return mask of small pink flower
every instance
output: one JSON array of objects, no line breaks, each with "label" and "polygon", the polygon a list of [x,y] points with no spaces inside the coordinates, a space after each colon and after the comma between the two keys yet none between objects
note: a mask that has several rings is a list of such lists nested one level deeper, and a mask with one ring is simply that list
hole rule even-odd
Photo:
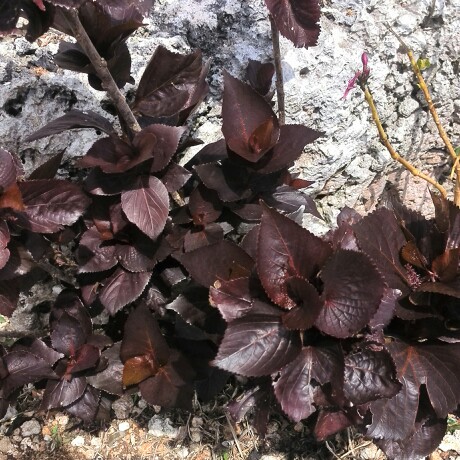
[{"label": "small pink flower", "polygon": [[355,87],[357,82],[360,86],[366,84],[370,74],[370,69],[368,66],[368,55],[364,52],[361,57],[361,60],[363,65],[362,70],[356,72],[354,76],[348,81],[347,87],[341,99],[346,99],[349,92]]}]

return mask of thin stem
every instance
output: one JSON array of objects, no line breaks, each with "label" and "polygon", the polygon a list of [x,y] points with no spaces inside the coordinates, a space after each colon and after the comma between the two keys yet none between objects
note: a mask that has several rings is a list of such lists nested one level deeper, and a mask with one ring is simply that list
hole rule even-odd
[{"label": "thin stem", "polygon": [[447,198],[447,192],[437,181],[423,173],[402,157],[394,150],[382,125],[372,96],[367,86],[365,85],[361,88],[363,91],[367,102],[371,110],[373,120],[378,130],[380,139],[381,141],[388,151],[393,159],[401,164],[413,175],[421,178],[435,187],[441,194],[445,198]]},{"label": "thin stem", "polygon": [[77,10],[71,9],[67,11],[63,9],[66,18],[78,43],[82,48],[93,66],[102,83],[102,86],[112,100],[116,107],[120,116],[133,133],[139,132],[141,128],[129,106],[124,96],[119,89],[108,68],[107,63],[104,58],[102,58],[89,37],[80,20]]},{"label": "thin stem", "polygon": [[275,63],[276,81],[276,85],[278,108],[278,114],[280,126],[285,124],[285,100],[284,85],[282,68],[281,61],[281,57],[279,35],[279,31],[273,18],[270,14],[270,20],[272,36],[272,43],[274,59]]},{"label": "thin stem", "polygon": [[432,116],[438,130],[439,134],[443,141],[453,161],[456,161],[457,156],[451,142],[446,133],[440,121],[439,117],[435,108],[428,88],[422,75],[415,59],[412,51],[409,49],[407,52],[411,65],[413,71],[418,81],[421,90],[428,105],[429,110]]},{"label": "thin stem", "polygon": [[438,132],[445,145],[448,152],[453,162],[453,165],[450,177],[453,179],[454,172],[456,176],[454,194],[454,203],[458,206],[460,206],[460,164],[459,159],[445,130],[441,124],[439,117],[435,108],[428,88],[415,59],[413,52],[396,32],[388,25],[386,26],[390,31],[398,40],[409,59],[413,71],[417,79],[419,86],[422,91],[432,117],[438,130]]}]

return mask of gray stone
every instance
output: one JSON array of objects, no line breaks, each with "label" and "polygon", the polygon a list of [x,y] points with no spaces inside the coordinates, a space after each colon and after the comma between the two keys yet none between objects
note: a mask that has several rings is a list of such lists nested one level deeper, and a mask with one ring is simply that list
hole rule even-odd
[{"label": "gray stone", "polygon": [[23,437],[28,437],[33,435],[37,435],[41,433],[41,427],[40,423],[36,420],[32,419],[25,422],[21,425],[21,433]]},{"label": "gray stone", "polygon": [[129,417],[134,405],[133,401],[130,395],[125,395],[118,399],[112,404],[112,408],[114,411],[116,418],[121,420],[126,419]]},{"label": "gray stone", "polygon": [[149,420],[148,425],[148,433],[156,437],[164,437],[172,439],[177,437],[179,431],[178,428],[174,427],[171,422],[169,418],[165,418],[159,415],[155,415]]},{"label": "gray stone", "polygon": [[6,436],[2,436],[1,438],[0,436],[0,452],[6,454],[10,452],[13,448],[14,447],[10,439]]}]

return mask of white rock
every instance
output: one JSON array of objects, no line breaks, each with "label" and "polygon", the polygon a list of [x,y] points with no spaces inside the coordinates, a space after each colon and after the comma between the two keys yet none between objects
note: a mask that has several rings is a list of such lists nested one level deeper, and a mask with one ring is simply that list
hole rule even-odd
[{"label": "white rock", "polygon": [[118,428],[120,432],[123,432],[128,430],[130,426],[129,422],[121,422],[120,424],[119,422]]},{"label": "white rock", "polygon": [[71,445],[75,447],[81,447],[85,445],[85,440],[83,436],[77,436],[71,441]]},{"label": "white rock", "polygon": [[458,453],[460,453],[460,433],[457,429],[452,433],[447,433],[444,437],[441,443],[438,448],[444,452],[450,451],[454,451]]}]

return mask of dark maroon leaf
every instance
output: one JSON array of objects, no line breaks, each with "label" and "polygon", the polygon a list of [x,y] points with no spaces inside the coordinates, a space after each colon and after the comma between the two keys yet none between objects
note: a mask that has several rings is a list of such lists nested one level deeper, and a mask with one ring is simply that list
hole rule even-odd
[{"label": "dark maroon leaf", "polygon": [[194,388],[193,384],[194,372],[186,358],[181,354],[175,350],[171,350],[170,358],[167,364],[161,367],[156,375],[145,380],[139,384],[139,389],[142,396],[149,404],[162,406],[168,408],[176,407],[191,410],[192,406],[192,400],[194,393]]},{"label": "dark maroon leaf", "polygon": [[187,253],[174,256],[187,270],[195,281],[206,287],[213,285],[216,280],[224,281],[249,275],[253,267],[254,262],[250,256],[238,246],[230,241],[225,240],[218,243],[203,247]]},{"label": "dark maroon leaf", "polygon": [[163,230],[168,217],[169,205],[169,198],[167,190],[161,181],[157,178],[153,176],[141,176],[131,185],[130,189],[122,193],[121,198],[122,208],[128,219],[153,240],[157,238]]},{"label": "dark maroon leaf", "polygon": [[9,281],[0,281],[0,314],[4,316],[9,317],[12,315],[16,308],[19,300],[19,294],[20,292],[17,283]]},{"label": "dark maroon leaf", "polygon": [[232,202],[246,198],[247,193],[244,187],[248,174],[241,168],[224,163],[224,165],[210,163],[193,167],[206,187],[217,192],[221,200],[225,202]]},{"label": "dark maroon leaf", "polygon": [[52,345],[54,349],[63,354],[69,357],[72,356],[76,356],[78,351],[86,341],[87,337],[80,322],[75,317],[71,316],[66,312],[63,312],[59,319],[55,322],[51,336]]},{"label": "dark maroon leaf", "polygon": [[261,197],[267,205],[285,213],[293,213],[298,211],[300,207],[304,207],[304,212],[309,213],[321,219],[322,217],[317,210],[315,202],[311,197],[300,191],[286,185],[281,185],[274,190],[261,194]]},{"label": "dark maroon leaf", "polygon": [[256,225],[250,229],[246,234],[240,244],[243,249],[256,261],[257,255],[257,246],[258,234],[260,225]]},{"label": "dark maroon leaf", "polygon": [[61,163],[65,150],[65,149],[59,153],[55,155],[35,169],[28,177],[29,180],[48,179],[53,179],[57,173]]},{"label": "dark maroon leaf", "polygon": [[324,410],[320,410],[318,416],[315,426],[314,431],[315,438],[319,441],[323,441],[330,436],[349,427],[353,425],[353,421],[342,411],[335,411],[333,412]]},{"label": "dark maroon leaf", "polygon": [[207,188],[200,184],[190,195],[189,204],[189,210],[195,224],[196,225],[205,225],[217,220],[222,211],[222,205],[216,192]]},{"label": "dark maroon leaf", "polygon": [[308,279],[316,273],[331,253],[331,246],[298,225],[290,219],[265,206],[258,237],[258,247],[257,266],[260,279],[263,286],[270,298],[279,305],[285,308],[291,308],[297,305],[289,295],[287,279],[293,277],[299,277]]},{"label": "dark maroon leaf", "polygon": [[297,422],[310,416],[316,409],[314,405],[314,386],[329,383],[336,385],[340,385],[343,378],[343,359],[340,350],[336,347],[304,347],[294,360],[281,369],[280,376],[274,383],[274,388],[275,394],[284,412],[293,420]]},{"label": "dark maroon leaf", "polygon": [[379,330],[383,330],[390,322],[394,315],[395,310],[397,302],[401,295],[400,290],[384,287],[382,299],[376,313],[369,322],[369,325],[373,331]]},{"label": "dark maroon leaf", "polygon": [[262,207],[258,204],[249,203],[247,204],[237,204],[229,206],[233,213],[240,217],[243,221],[248,222],[260,222],[262,215]]},{"label": "dark maroon leaf", "polygon": [[[373,415],[373,420],[368,429],[368,435],[374,437],[401,440],[408,437],[414,429],[421,389],[421,385],[425,386],[432,407],[439,418],[443,418],[459,404],[460,396],[460,376],[458,372],[460,364],[460,344],[446,344],[416,343],[412,345],[396,340],[387,347],[395,363],[398,376],[403,388],[397,395],[390,399],[377,400],[371,404],[370,409]],[[401,407],[405,408],[401,414]]]},{"label": "dark maroon leaf", "polygon": [[0,194],[2,193],[12,185],[16,182],[17,174],[16,164],[13,157],[9,152],[5,150],[0,148]]},{"label": "dark maroon leaf", "polygon": [[26,138],[25,141],[29,142],[60,133],[70,129],[93,128],[104,132],[109,135],[115,133],[113,126],[106,118],[92,111],[71,110],[61,117],[57,118]]},{"label": "dark maroon leaf", "polygon": [[151,172],[157,172],[162,170],[168,165],[177,149],[181,137],[185,130],[185,127],[175,127],[158,124],[151,124],[145,128],[134,137],[133,142],[133,146],[138,150],[140,157],[147,157],[151,156],[153,159],[150,169]]},{"label": "dark maroon leaf", "polygon": [[53,329],[63,314],[65,313],[76,320],[81,328],[85,337],[88,338],[92,335],[92,323],[90,315],[84,306],[80,298],[74,290],[62,290],[58,296],[52,308],[50,316],[50,323],[51,329]]},{"label": "dark maroon leaf", "polygon": [[402,387],[399,393],[390,399],[380,399],[371,403],[370,408],[372,415],[372,423],[368,426],[366,435],[377,438],[385,438],[389,440],[401,440],[407,438],[413,430],[419,402],[419,391],[416,385],[409,380],[403,379],[401,381]]},{"label": "dark maroon leaf", "polygon": [[3,361],[8,371],[8,376],[2,381],[2,387],[3,397],[7,397],[16,389],[21,387],[26,384],[37,382],[43,379],[50,378],[56,378],[56,375],[53,371],[49,363],[44,359],[35,355],[29,351],[21,350],[16,351],[12,351],[3,356]]},{"label": "dark maroon leaf", "polygon": [[95,367],[99,360],[101,354],[99,349],[93,345],[87,344],[83,344],[81,348],[77,352],[74,357],[73,362],[68,368],[68,372],[75,373]]},{"label": "dark maroon leaf", "polygon": [[268,174],[279,171],[290,166],[295,161],[300,157],[305,146],[311,143],[324,134],[324,133],[314,130],[302,125],[284,125],[280,127],[280,133],[279,140],[270,152],[265,155],[254,167],[259,173]]},{"label": "dark maroon leaf", "polygon": [[96,141],[86,154],[75,164],[79,167],[84,168],[100,167],[102,171],[109,174],[125,172],[141,163],[151,159],[153,153],[152,149],[145,148],[138,151],[128,144],[117,137],[113,136]]},{"label": "dark maroon leaf", "polygon": [[139,383],[147,378],[155,375],[159,370],[163,366],[168,362],[170,355],[170,350],[163,337],[160,328],[147,307],[142,304],[131,313],[125,325],[124,336],[121,346],[120,355],[121,359],[124,364],[123,375],[123,385],[126,386]]},{"label": "dark maroon leaf", "polygon": [[103,172],[98,168],[92,168],[84,181],[84,189],[91,194],[101,196],[108,196],[119,195],[131,181],[132,178],[127,177],[125,173],[113,174],[107,174]]},{"label": "dark maroon leaf", "polygon": [[297,47],[305,47],[316,46],[320,30],[319,20],[320,16],[320,8],[318,0],[264,0],[275,21],[277,27],[282,35],[289,39]]},{"label": "dark maroon leaf", "polygon": [[184,237],[184,252],[189,252],[208,245],[214,244],[222,240],[224,236],[224,232],[222,227],[216,223],[212,223],[207,225],[203,230],[197,230],[193,229],[187,232]]},{"label": "dark maroon leaf", "polygon": [[254,386],[256,387],[251,388],[240,395],[237,399],[230,401],[227,407],[229,414],[236,423],[239,423],[248,412],[249,411],[257,407],[260,403],[264,396],[264,390],[258,386]]},{"label": "dark maroon leaf", "polygon": [[79,265],[78,269],[80,273],[105,271],[113,267],[117,264],[116,249],[114,245],[104,245],[100,234],[96,228],[92,227],[83,234],[77,252],[77,258]]},{"label": "dark maroon leaf", "polygon": [[457,248],[452,249],[448,249],[440,255],[434,259],[431,266],[432,270],[437,276],[441,282],[445,282],[448,283],[455,280],[460,273],[460,248]]},{"label": "dark maroon leaf", "polygon": [[25,206],[25,210],[17,215],[17,224],[32,231],[42,233],[51,233],[56,232],[62,229],[64,225],[71,225],[81,216],[86,208],[89,204],[89,200],[77,185],[63,180],[37,180],[20,182],[19,186]]},{"label": "dark maroon leaf", "polygon": [[267,95],[271,87],[272,82],[275,71],[275,67],[273,63],[262,63],[255,60],[249,59],[249,61],[246,70],[246,78],[250,84],[257,92],[263,96]]},{"label": "dark maroon leaf", "polygon": [[124,244],[117,245],[116,254],[122,267],[131,272],[142,272],[151,271],[157,264],[159,262],[163,261],[173,250],[165,238],[160,237],[153,241],[139,231],[133,234],[133,239],[134,243],[128,245]]},{"label": "dark maroon leaf", "polygon": [[376,440],[376,444],[384,451],[389,458],[394,458],[400,460],[411,460],[420,458],[424,458],[434,451],[441,442],[446,433],[447,425],[446,419],[437,419],[433,418],[424,422],[416,424],[414,432],[404,439],[400,441],[395,441],[387,439]]},{"label": "dark maroon leaf", "polygon": [[370,256],[376,266],[385,279],[389,287],[395,289],[399,289],[403,294],[408,292],[407,282],[407,272],[400,260],[400,250],[406,243],[406,239],[399,225],[393,212],[387,209],[382,208],[368,215],[362,219],[353,226],[359,245],[363,252]]},{"label": "dark maroon leaf", "polygon": [[396,378],[396,373],[392,359],[386,351],[374,351],[370,349],[365,350],[345,356],[344,392],[345,397],[355,405],[359,405],[382,398],[390,398],[396,395],[402,387]]},{"label": "dark maroon leaf", "polygon": [[290,362],[299,354],[301,344],[298,333],[286,329],[282,324],[279,312],[273,307],[266,305],[271,314],[254,314],[250,313],[241,318],[233,320],[228,325],[217,355],[212,364],[220,368],[240,375],[257,377],[271,374],[277,371]]},{"label": "dark maroon leaf", "polygon": [[222,110],[223,125],[222,129],[226,142],[231,150],[248,161],[255,163],[275,145],[278,140],[280,132],[278,121],[274,112],[264,98],[249,86],[224,72],[224,92]]},{"label": "dark maroon leaf", "polygon": [[102,334],[96,333],[88,337],[87,341],[86,343],[95,347],[99,349],[100,350],[102,350],[113,345],[113,341],[107,336]]},{"label": "dark maroon leaf", "polygon": [[47,362],[50,366],[54,366],[55,363],[64,356],[62,353],[59,353],[47,345],[40,339],[28,337],[21,339],[14,343],[10,349],[10,351],[21,351],[30,353],[42,359]]},{"label": "dark maroon leaf", "polygon": [[87,386],[86,377],[72,377],[71,380],[49,380],[45,390],[40,408],[42,410],[49,410],[55,408],[61,408],[69,405],[73,403],[83,395]]},{"label": "dark maroon leaf", "polygon": [[207,67],[203,66],[201,51],[197,50],[191,54],[183,55],[171,52],[162,46],[158,46],[143,74],[137,90],[133,110],[150,117],[165,117],[174,115],[191,108],[203,98],[208,89],[205,79],[207,72]]},{"label": "dark maroon leaf", "polygon": [[460,277],[457,277],[455,280],[449,283],[433,282],[428,282],[424,283],[417,288],[417,292],[428,292],[441,294],[450,296],[460,298]]},{"label": "dark maroon leaf", "polygon": [[92,422],[95,418],[99,407],[100,399],[100,392],[91,386],[87,385],[85,390],[82,396],[76,401],[69,406],[65,408],[66,412],[79,418],[86,423]]},{"label": "dark maroon leaf", "polygon": [[111,394],[121,396],[123,393],[123,385],[122,381],[123,371],[123,364],[120,359],[120,352],[121,342],[117,342],[108,349],[102,352],[101,359],[106,359],[108,362],[107,366],[103,371],[98,372],[94,375],[87,377],[87,382],[94,387]]},{"label": "dark maroon leaf", "polygon": [[303,278],[294,277],[287,280],[288,289],[288,293],[291,298],[297,305],[287,312],[282,315],[283,324],[289,329],[294,330],[306,330],[313,326],[322,308],[323,304],[315,287]]},{"label": "dark maroon leaf", "polygon": [[361,330],[371,319],[375,314],[380,304],[383,294],[384,282],[376,268],[363,253],[352,251],[338,250],[327,262],[320,274],[324,286],[321,298],[324,304],[315,324],[320,330],[335,337],[346,338]]},{"label": "dark maroon leaf", "polygon": [[251,290],[251,277],[232,279],[228,281],[215,281],[214,285],[210,287],[209,296],[209,300],[212,305],[218,308],[224,319],[229,322],[242,317],[248,313],[251,310],[254,299]]},{"label": "dark maroon leaf", "polygon": [[112,315],[113,315],[126,305],[137,299],[142,293],[150,280],[151,272],[131,273],[121,268],[118,268],[104,283],[104,285],[100,291],[99,296],[100,301],[107,311]]},{"label": "dark maroon leaf", "polygon": [[195,155],[186,163],[186,168],[190,169],[192,166],[211,163],[215,163],[222,160],[228,158],[227,145],[224,138],[217,141],[213,142],[206,145]]},{"label": "dark maroon leaf", "polygon": [[166,170],[160,177],[161,180],[170,194],[182,188],[191,176],[192,174],[187,170],[181,166],[173,162],[168,165]]}]

